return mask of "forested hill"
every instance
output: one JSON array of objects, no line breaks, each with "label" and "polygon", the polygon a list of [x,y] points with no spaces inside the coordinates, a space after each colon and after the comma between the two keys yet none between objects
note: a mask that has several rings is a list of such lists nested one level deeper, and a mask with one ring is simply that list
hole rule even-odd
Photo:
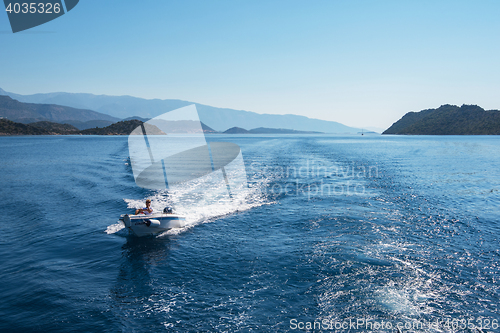
[{"label": "forested hill", "polygon": [[398,134],[421,135],[500,135],[500,111],[496,110],[491,110],[487,111],[476,105],[463,105],[460,107],[453,105],[443,105],[436,109],[429,109],[418,112],[409,112],[389,128],[382,134]]},{"label": "forested hill", "polygon": [[[28,124],[17,123],[6,119],[0,119],[0,135],[79,135],[129,135],[136,129],[140,127],[143,122],[138,120],[121,121],[103,128],[96,128],[84,130],[81,131],[71,125],[54,123],[46,121]],[[149,134],[166,134],[155,126],[148,124],[144,124],[145,127]],[[132,134],[142,134],[142,129],[141,131]]]},{"label": "forested hill", "polygon": [[[132,133],[136,129],[140,127],[144,123],[139,120],[129,120],[127,121],[122,121],[118,122],[106,127],[102,128],[93,128],[80,131],[80,134],[85,135],[128,135]],[[150,134],[165,134],[157,128],[146,124],[145,126],[147,126]],[[142,129],[141,131],[136,133],[142,133]]]}]

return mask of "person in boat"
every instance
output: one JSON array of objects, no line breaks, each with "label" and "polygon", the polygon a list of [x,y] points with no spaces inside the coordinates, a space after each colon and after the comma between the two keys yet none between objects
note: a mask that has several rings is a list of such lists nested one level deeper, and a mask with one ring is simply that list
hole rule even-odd
[{"label": "person in boat", "polygon": [[152,200],[148,199],[146,201],[146,207],[142,208],[143,209],[138,209],[135,211],[135,215],[142,214],[148,215],[152,214],[153,210],[151,207],[151,201]]}]

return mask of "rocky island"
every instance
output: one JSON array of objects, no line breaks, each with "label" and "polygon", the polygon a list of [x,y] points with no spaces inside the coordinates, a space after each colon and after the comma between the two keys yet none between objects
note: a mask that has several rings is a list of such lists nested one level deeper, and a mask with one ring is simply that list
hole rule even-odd
[{"label": "rocky island", "polygon": [[418,112],[409,112],[385,131],[381,134],[431,135],[500,135],[500,111],[496,110],[486,110],[476,105],[462,105],[461,107],[447,104],[435,109],[429,109]]}]

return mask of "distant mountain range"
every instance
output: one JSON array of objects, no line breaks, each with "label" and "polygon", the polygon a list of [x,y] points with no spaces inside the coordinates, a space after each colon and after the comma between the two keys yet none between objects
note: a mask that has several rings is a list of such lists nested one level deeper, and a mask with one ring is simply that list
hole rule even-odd
[{"label": "distant mountain range", "polygon": [[453,105],[443,105],[436,109],[429,109],[418,112],[410,112],[406,114],[382,134],[398,134],[421,135],[500,135],[500,111],[496,110],[491,110],[487,111],[476,105],[463,105],[460,107]]},{"label": "distant mountain range", "polygon": [[268,128],[264,128],[262,127],[249,130],[247,130],[243,128],[238,127],[234,127],[222,132],[225,134],[321,134],[321,132],[305,131],[301,131],[285,129]]},{"label": "distant mountain range", "polygon": [[[43,121],[26,124],[14,122],[7,119],[0,119],[0,135],[125,135],[142,134],[142,130],[140,127],[143,123],[146,131],[150,135],[165,135],[166,133],[153,124],[144,122],[140,120],[135,119],[117,122],[102,128],[92,128],[81,130],[72,125]],[[194,121],[186,120],[188,121],[166,121],[156,122],[156,124],[169,133],[197,133],[202,131],[206,134],[216,134],[220,133],[201,123],[201,131],[199,124]],[[319,132],[308,132],[282,129],[264,128],[257,128],[249,131],[243,128],[233,127],[222,134],[310,134]]]},{"label": "distant mountain range", "polygon": [[78,123],[83,123],[96,120],[105,121],[110,123],[118,121],[119,119],[111,116],[90,110],[80,109],[65,106],[50,104],[45,104],[23,103],[13,99],[8,96],[4,96],[0,95],[0,116],[16,122],[25,123],[31,123],[39,121],[48,121],[62,123],[69,123],[73,122]]},{"label": "distant mountain range", "polygon": [[[111,117],[115,120],[127,118],[132,119],[149,119],[184,106],[195,104],[202,122],[215,130],[221,132],[233,127],[250,128],[271,127],[303,131],[308,131],[328,133],[358,133],[362,129],[346,126],[337,122],[320,120],[291,114],[285,115],[261,114],[253,112],[223,108],[219,108],[187,101],[169,99],[165,100],[156,99],[150,100],[128,96],[112,96],[77,93],[66,93],[62,92],[30,95],[23,95],[7,92],[0,88],[0,95],[6,95],[21,102],[28,103],[56,104],[82,110],[91,110]],[[110,120],[101,118],[95,118],[101,120]],[[38,119],[42,121],[51,119]],[[77,123],[72,124],[77,127]]]}]

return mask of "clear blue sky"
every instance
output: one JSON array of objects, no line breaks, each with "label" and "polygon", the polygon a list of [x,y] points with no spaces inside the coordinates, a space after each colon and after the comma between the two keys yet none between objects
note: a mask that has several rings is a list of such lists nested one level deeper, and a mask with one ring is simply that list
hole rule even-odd
[{"label": "clear blue sky", "polygon": [[22,94],[63,91],[113,95],[129,95],[146,98],[181,99],[216,106],[253,111],[258,113],[299,114],[360,127],[374,126],[386,128],[407,112],[437,107],[443,104],[477,104],[487,109],[500,109],[500,1],[437,1],[360,1],[247,1],[82,0],[72,11],[55,20],[24,32],[12,34],[6,12],[0,13],[0,88]]}]

